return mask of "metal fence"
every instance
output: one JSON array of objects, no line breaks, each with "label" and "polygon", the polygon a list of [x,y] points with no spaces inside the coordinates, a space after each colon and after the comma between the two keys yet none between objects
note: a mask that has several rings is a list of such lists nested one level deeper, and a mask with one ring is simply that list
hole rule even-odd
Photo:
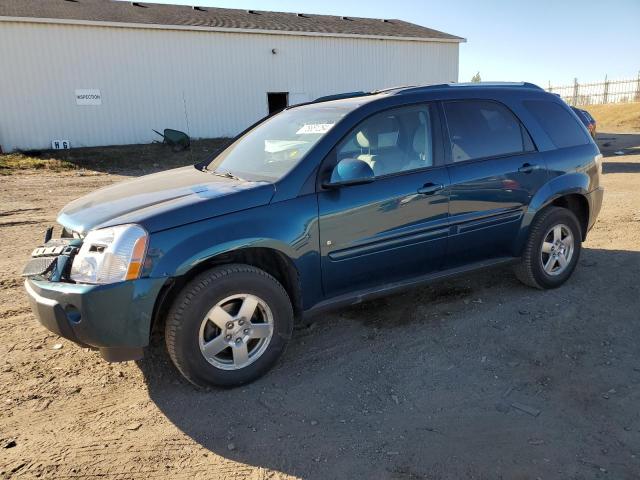
[{"label": "metal fence", "polygon": [[608,80],[605,76],[605,81],[600,83],[579,83],[577,77],[574,81],[573,85],[559,86],[549,86],[547,91],[557,94],[570,105],[588,105],[614,103],[619,103],[640,102],[640,74],[636,79],[618,80]]}]

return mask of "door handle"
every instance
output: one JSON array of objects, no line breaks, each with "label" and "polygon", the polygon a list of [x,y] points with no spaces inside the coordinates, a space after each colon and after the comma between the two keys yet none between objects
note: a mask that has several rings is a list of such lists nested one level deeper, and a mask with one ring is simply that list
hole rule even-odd
[{"label": "door handle", "polygon": [[530,173],[534,171],[535,170],[539,169],[539,166],[534,164],[525,163],[520,167],[518,168],[518,172],[523,173]]},{"label": "door handle", "polygon": [[438,184],[430,182],[424,185],[416,191],[420,194],[427,195],[431,195],[445,188],[443,184]]}]

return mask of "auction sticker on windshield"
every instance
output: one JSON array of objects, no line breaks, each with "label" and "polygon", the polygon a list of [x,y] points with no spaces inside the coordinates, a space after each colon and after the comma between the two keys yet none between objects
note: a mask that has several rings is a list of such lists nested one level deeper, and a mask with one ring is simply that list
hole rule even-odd
[{"label": "auction sticker on windshield", "polygon": [[324,123],[320,124],[304,124],[295,134],[323,134],[329,131],[335,124],[331,123]]}]

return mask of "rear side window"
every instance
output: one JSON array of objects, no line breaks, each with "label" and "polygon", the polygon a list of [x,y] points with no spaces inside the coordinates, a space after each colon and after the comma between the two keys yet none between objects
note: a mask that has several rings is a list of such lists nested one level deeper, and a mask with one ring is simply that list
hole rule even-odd
[{"label": "rear side window", "polygon": [[481,100],[445,101],[444,106],[451,144],[452,160],[455,162],[520,153],[534,150],[533,144],[528,134],[519,121],[510,110],[498,102]]},{"label": "rear side window", "polygon": [[523,102],[525,106],[536,119],[556,147],[561,148],[582,145],[589,143],[589,138],[583,128],[569,112],[559,104],[555,102],[542,100],[528,100]]}]

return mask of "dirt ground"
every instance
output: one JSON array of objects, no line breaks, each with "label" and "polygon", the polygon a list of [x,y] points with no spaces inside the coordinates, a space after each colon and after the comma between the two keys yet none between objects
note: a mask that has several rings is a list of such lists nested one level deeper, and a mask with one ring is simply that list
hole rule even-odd
[{"label": "dirt ground", "polygon": [[634,153],[640,137],[603,133],[605,202],[599,220],[586,242],[576,274],[560,289],[542,292],[522,286],[507,269],[473,274],[330,314],[296,330],[293,341],[277,368],[261,380],[240,389],[196,391],[170,365],[159,338],[140,363],[108,364],[92,353],[45,331],[30,312],[18,272],[63,205],[82,194],[142,170],[108,173],[108,169],[60,171],[20,171],[0,178],[0,478],[70,478],[357,479],[640,479],[640,155]]}]

